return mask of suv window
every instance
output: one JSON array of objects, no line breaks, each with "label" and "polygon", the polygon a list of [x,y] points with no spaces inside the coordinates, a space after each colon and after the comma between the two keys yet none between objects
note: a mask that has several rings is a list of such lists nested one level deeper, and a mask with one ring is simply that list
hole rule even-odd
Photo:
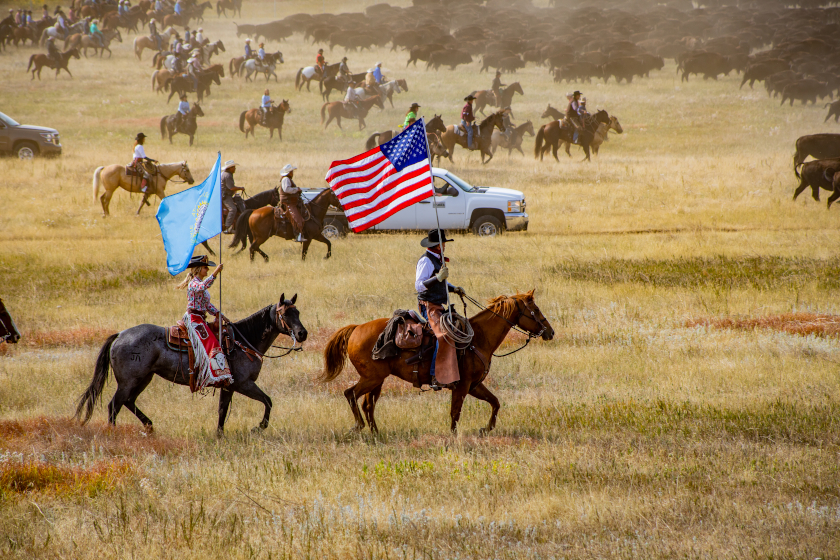
[{"label": "suv window", "polygon": [[13,127],[15,126],[19,126],[19,123],[17,122],[13,119],[4,114],[5,113],[0,112],[0,121],[7,126]]}]

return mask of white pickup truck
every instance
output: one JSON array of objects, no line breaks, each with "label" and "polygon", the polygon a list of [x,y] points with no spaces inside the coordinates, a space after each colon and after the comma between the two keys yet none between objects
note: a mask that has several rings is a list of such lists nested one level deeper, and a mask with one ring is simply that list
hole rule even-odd
[{"label": "white pickup truck", "polygon": [[[449,230],[471,230],[478,236],[491,237],[506,231],[526,231],[528,226],[528,217],[523,193],[516,190],[491,187],[475,187],[445,169],[432,167],[436,193],[434,201],[430,198],[402,210],[373,227],[370,231],[386,231],[429,230],[437,227],[435,212],[436,206],[441,228]],[[329,238],[344,236],[350,231],[346,218],[341,210],[330,208],[324,223],[324,235]],[[303,191],[303,196],[309,200],[321,191],[312,189]]]}]

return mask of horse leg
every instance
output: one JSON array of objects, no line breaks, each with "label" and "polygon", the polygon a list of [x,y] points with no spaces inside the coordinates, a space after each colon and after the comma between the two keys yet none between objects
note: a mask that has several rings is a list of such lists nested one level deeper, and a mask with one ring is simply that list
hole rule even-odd
[{"label": "horse leg", "polygon": [[362,410],[364,411],[365,417],[372,432],[377,433],[379,432],[375,421],[374,414],[376,403],[381,393],[382,385],[380,385],[367,394],[362,401]]},{"label": "horse leg", "polygon": [[125,401],[124,406],[138,418],[144,426],[147,433],[151,433],[153,430],[153,426],[152,422],[135,404],[136,399],[147,387],[154,377],[154,374],[150,374],[143,380],[135,388],[131,393],[130,397]]},{"label": "horse leg", "polygon": [[462,379],[452,391],[450,415],[451,417],[451,431],[453,434],[457,433],[457,424],[460,418],[462,406],[469,389],[468,384]]},{"label": "horse leg", "polygon": [[551,147],[552,151],[552,154],[556,161],[557,162],[559,163],[558,153],[559,145],[559,141],[554,143],[553,143]]},{"label": "horse leg", "polygon": [[148,199],[150,195],[148,186],[147,184],[147,189],[146,193],[143,193],[143,196],[139,207],[136,213],[139,217],[140,212],[142,209],[144,205],[148,203]]},{"label": "horse leg", "polygon": [[827,207],[829,210],[831,206],[839,197],[840,199],[840,191],[835,191],[829,198],[827,202]]},{"label": "horse leg", "polygon": [[264,415],[259,425],[252,430],[252,432],[258,432],[264,430],[268,427],[272,404],[270,397],[266,394],[252,381],[248,380],[241,386],[234,391],[252,399],[263,403],[265,407]]},{"label": "horse leg", "polygon": [[344,391],[344,394],[349,403],[357,424],[350,430],[357,432],[362,431],[366,425],[358,406],[357,400],[363,396],[369,393],[378,387],[381,387],[382,380],[377,378],[363,378],[355,385]]},{"label": "horse leg", "polygon": [[327,252],[324,258],[324,260],[331,258],[331,244],[330,240],[324,237],[320,231],[318,234],[314,239],[326,244],[327,246]]},{"label": "horse leg", "polygon": [[492,393],[481,383],[479,383],[470,390],[469,395],[470,395],[479,400],[487,402],[491,407],[491,415],[488,423],[485,428],[481,428],[479,433],[483,435],[488,433],[494,429],[496,422],[498,412],[500,408],[500,404],[496,396]]},{"label": "horse leg", "polygon": [[116,424],[116,418],[124,403],[129,400],[134,388],[134,387],[126,383],[125,385],[118,385],[118,388],[108,406],[108,420],[109,424],[114,425]]},{"label": "horse leg", "polygon": [[226,388],[221,390],[219,404],[219,414],[217,430],[217,437],[222,437],[224,430],[224,426],[233,394],[232,390]]},{"label": "horse leg", "polygon": [[104,216],[106,217],[110,215],[109,210],[109,204],[115,190],[110,190],[110,191],[106,188],[102,195],[100,196],[100,200],[103,210]]},{"label": "horse leg", "polygon": [[305,239],[307,240],[302,243],[302,261],[305,261],[308,250],[312,240],[310,239]]}]

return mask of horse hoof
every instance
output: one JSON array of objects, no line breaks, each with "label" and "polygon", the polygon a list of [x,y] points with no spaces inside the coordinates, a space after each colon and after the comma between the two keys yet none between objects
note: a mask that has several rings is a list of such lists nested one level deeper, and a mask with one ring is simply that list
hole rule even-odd
[{"label": "horse hoof", "polygon": [[152,424],[147,424],[143,426],[143,430],[141,431],[147,435],[152,435],[154,432],[154,428]]},{"label": "horse hoof", "polygon": [[217,439],[222,439],[224,436],[224,430],[221,428],[217,428],[216,435]]},{"label": "horse hoof", "polygon": [[261,426],[257,426],[251,429],[251,431],[252,434],[259,434],[263,432],[264,430],[265,429]]}]

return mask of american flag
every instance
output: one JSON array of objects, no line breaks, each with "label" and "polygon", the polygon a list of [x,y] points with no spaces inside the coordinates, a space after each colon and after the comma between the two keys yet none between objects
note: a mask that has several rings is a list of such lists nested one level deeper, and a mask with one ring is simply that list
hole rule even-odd
[{"label": "american flag", "polygon": [[376,148],[347,160],[335,161],[330,165],[326,180],[339,199],[352,230],[358,233],[379,223],[402,209],[434,195],[424,120],[421,118],[390,141]]}]

